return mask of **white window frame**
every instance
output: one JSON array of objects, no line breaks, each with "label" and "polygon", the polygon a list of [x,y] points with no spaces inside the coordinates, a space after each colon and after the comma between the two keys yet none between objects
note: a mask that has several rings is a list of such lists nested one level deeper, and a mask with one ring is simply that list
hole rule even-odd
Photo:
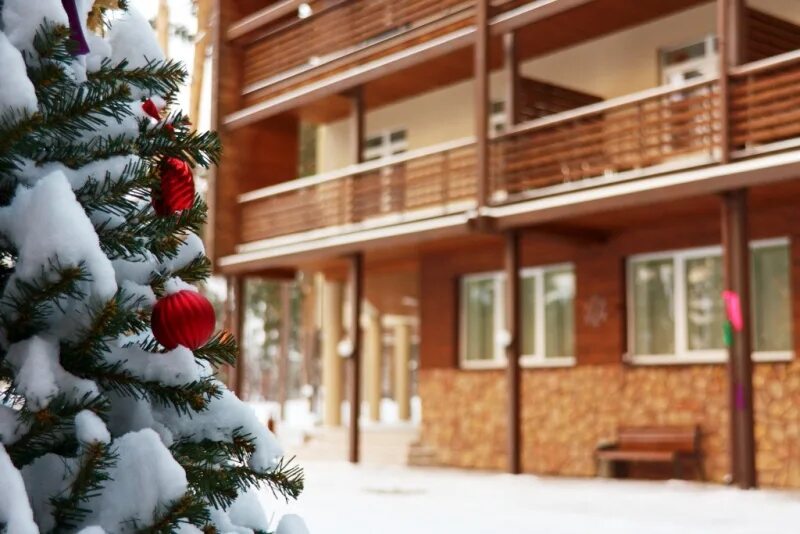
[{"label": "white window frame", "polygon": [[[365,161],[375,161],[391,157],[398,153],[408,151],[408,129],[404,127],[394,127],[385,129],[366,135],[364,140],[365,144],[362,156]],[[381,144],[376,147],[366,147],[366,140],[377,137],[381,138]],[[405,133],[403,141],[391,141],[391,135],[401,131]]]},{"label": "white window frame", "polygon": [[[629,256],[626,261],[626,275],[627,345],[630,351],[623,355],[623,361],[640,365],[651,365],[725,363],[728,359],[728,349],[689,350],[686,326],[686,290],[685,267],[686,260],[714,256],[722,256],[722,247],[720,245],[640,254]],[[675,324],[675,354],[638,354],[634,353],[635,341],[635,329],[633,264],[638,262],[665,259],[673,258],[674,280],[673,313]],[[794,350],[786,351],[754,351],[752,357],[754,362],[782,362],[794,360]],[[774,238],[750,241],[750,251],[780,245],[791,246],[789,237]]]},{"label": "white window frame", "polygon": [[[535,306],[534,319],[534,336],[535,354],[520,354],[520,364],[526,367],[558,367],[575,365],[576,359],[574,355],[546,356],[546,339],[545,290],[545,275],[550,272],[568,269],[572,271],[573,276],[576,280],[574,265],[570,262],[539,267],[521,269],[520,278],[534,277],[535,283],[535,291],[534,302]],[[574,346],[575,331],[573,329],[573,348]],[[575,296],[573,292],[573,307],[575,304]],[[523,330],[527,325],[522,325]]]},{"label": "white window frame", "polygon": [[[499,334],[505,329],[503,318],[504,313],[503,304],[504,277],[502,273],[494,271],[469,274],[461,277],[459,284],[459,357],[460,367],[464,369],[495,369],[505,367],[507,360]],[[470,360],[466,359],[467,348],[466,337],[467,311],[468,307],[464,301],[464,288],[467,282],[492,280],[495,294],[493,321],[495,336],[493,343],[494,352],[491,358],[476,360]]]},{"label": "white window frame", "polygon": [[[493,357],[483,360],[466,360],[466,319],[467,305],[459,300],[459,361],[461,369],[498,369],[506,366],[505,343],[509,336],[505,316],[505,273],[497,271],[469,274],[461,277],[459,284],[459,298],[463,296],[464,284],[469,281],[484,280],[493,280],[495,296],[493,321],[495,333]],[[545,356],[545,322],[544,277],[547,272],[571,269],[575,277],[574,263],[561,263],[544,266],[524,268],[520,270],[520,279],[533,277],[535,281],[534,309],[534,332],[535,354],[520,354],[520,365],[527,367],[556,367],[575,366],[576,356]],[[573,305],[576,300],[573,294]],[[572,335],[576,336],[573,329]]]}]

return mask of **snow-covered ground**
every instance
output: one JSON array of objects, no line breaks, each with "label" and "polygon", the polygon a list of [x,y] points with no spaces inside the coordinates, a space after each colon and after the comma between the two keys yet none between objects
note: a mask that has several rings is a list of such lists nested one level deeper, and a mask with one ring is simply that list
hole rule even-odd
[{"label": "snow-covered ground", "polygon": [[742,491],[726,487],[682,482],[642,482],[588,479],[541,478],[527,475],[516,476],[454,470],[358,467],[343,463],[314,463],[304,465],[307,478],[305,494],[290,508],[304,516],[312,534],[529,534],[800,534],[800,492]]}]

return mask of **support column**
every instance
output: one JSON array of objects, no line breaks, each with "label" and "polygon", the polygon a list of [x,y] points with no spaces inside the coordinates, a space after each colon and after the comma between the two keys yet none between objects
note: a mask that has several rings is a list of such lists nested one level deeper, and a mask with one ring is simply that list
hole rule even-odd
[{"label": "support column", "polygon": [[489,10],[489,0],[477,0],[476,7],[476,32],[474,58],[475,97],[475,112],[476,122],[475,126],[476,148],[476,197],[478,209],[478,218],[482,215],[483,208],[487,205],[489,172],[489,141],[488,137],[489,123]]},{"label": "support column", "polygon": [[324,414],[323,421],[326,426],[342,426],[341,411],[343,377],[343,362],[338,352],[338,345],[342,338],[342,283],[332,280],[325,280],[323,284],[322,313],[322,381],[324,392]]},{"label": "support column", "polygon": [[365,385],[365,392],[368,402],[370,420],[376,422],[380,421],[380,407],[382,392],[382,361],[383,351],[381,319],[379,313],[375,312],[367,313],[365,319],[365,357],[364,361]]},{"label": "support column", "polygon": [[411,339],[411,325],[405,322],[397,322],[394,327],[394,395],[398,410],[398,416],[401,421],[407,421],[411,419],[410,408],[410,369]]},{"label": "support column", "polygon": [[233,371],[233,391],[240,399],[244,399],[246,392],[246,378],[247,374],[245,354],[244,323],[246,305],[245,298],[245,279],[241,276],[227,276],[226,322],[228,327],[238,344],[238,351],[235,369]]},{"label": "support column", "polygon": [[357,164],[364,161],[363,154],[364,150],[365,130],[365,105],[362,85],[352,89],[349,94],[351,105],[350,120],[351,146],[353,151],[352,156],[352,162]]},{"label": "support column", "polygon": [[360,386],[361,346],[360,319],[361,315],[364,283],[363,276],[363,253],[355,253],[350,257],[349,276],[349,287],[351,292],[350,321],[351,328],[350,337],[352,352],[349,359],[350,379],[350,417],[349,440],[349,459],[351,463],[358,463],[360,456]]},{"label": "support column", "polygon": [[279,338],[278,386],[278,399],[280,407],[280,422],[284,421],[285,417],[285,407],[287,399],[288,379],[289,355],[290,346],[289,341],[291,333],[291,283],[286,281],[280,281],[281,315]]},{"label": "support column", "polygon": [[522,107],[522,96],[521,79],[519,71],[519,53],[517,45],[516,33],[512,31],[503,35],[504,53],[504,68],[506,75],[507,86],[506,87],[506,114],[508,127],[511,128],[521,121]]},{"label": "support column", "polygon": [[720,156],[720,161],[725,164],[730,162],[731,143],[730,134],[730,82],[729,69],[740,64],[746,60],[746,9],[745,0],[717,0],[717,25],[719,57],[719,72]]},{"label": "support column", "polygon": [[722,227],[723,255],[726,289],[738,295],[743,321],[742,331],[734,331],[729,354],[730,441],[732,480],[742,489],[756,488],[755,449],[752,370],[752,335],[750,293],[750,265],[749,234],[747,209],[747,190],[742,189],[724,193],[722,197]]},{"label": "support column", "polygon": [[520,356],[521,322],[520,276],[520,255],[519,234],[517,230],[510,230],[505,237],[506,311],[508,337],[506,341],[508,405],[508,471],[513,474],[521,473],[521,376],[519,360]]},{"label": "support column", "polygon": [[166,0],[159,0],[159,4],[156,21],[156,30],[158,42],[163,52],[165,57],[169,58],[169,51],[170,17],[168,1]]}]

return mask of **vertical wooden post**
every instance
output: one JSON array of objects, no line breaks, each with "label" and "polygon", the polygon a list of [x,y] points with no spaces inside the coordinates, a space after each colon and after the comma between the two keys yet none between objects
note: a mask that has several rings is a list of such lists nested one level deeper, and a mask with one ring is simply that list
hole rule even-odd
[{"label": "vertical wooden post", "polygon": [[752,329],[750,295],[750,260],[747,206],[747,190],[741,189],[724,193],[722,197],[722,227],[725,288],[738,294],[743,321],[742,331],[733,331],[733,341],[729,351],[729,375],[731,467],[734,482],[741,488],[746,489],[756,487],[754,422],[752,370]]},{"label": "vertical wooden post", "polygon": [[516,33],[512,31],[503,35],[504,51],[504,67],[506,74],[507,87],[506,88],[506,111],[507,125],[510,128],[521,121],[522,105],[522,96],[521,79],[519,71],[519,54],[516,37]]},{"label": "vertical wooden post", "polygon": [[350,280],[349,287],[351,292],[350,301],[350,323],[351,327],[350,338],[352,352],[348,361],[350,370],[350,415],[349,438],[349,459],[351,463],[358,463],[360,456],[360,386],[361,348],[360,318],[362,309],[363,289],[363,253],[357,252],[350,257],[349,276]]},{"label": "vertical wooden post", "polygon": [[195,37],[193,67],[191,79],[189,115],[195,129],[198,127],[200,119],[200,109],[202,93],[203,81],[205,75],[206,53],[208,48],[210,31],[209,24],[211,5],[211,0],[198,0],[197,5],[197,32]]},{"label": "vertical wooden post", "polygon": [[476,148],[476,196],[479,218],[487,203],[488,196],[489,164],[489,140],[488,136],[489,122],[489,26],[489,0],[477,0],[476,13],[476,29],[474,61],[475,95],[475,114],[476,122],[475,126]]},{"label": "vertical wooden post", "polygon": [[341,411],[343,372],[343,363],[337,347],[342,339],[342,286],[340,282],[332,280],[325,280],[321,283],[323,287],[322,304],[322,380],[324,392],[324,423],[328,426],[341,426]]},{"label": "vertical wooden post", "polygon": [[244,321],[246,308],[245,295],[245,280],[243,276],[227,276],[226,321],[230,330],[236,339],[238,344],[239,351],[237,357],[233,380],[234,392],[240,399],[244,399],[246,392],[246,380],[247,374],[245,354],[244,325]]},{"label": "vertical wooden post", "polygon": [[290,282],[284,281],[280,281],[280,288],[281,316],[279,338],[278,386],[278,399],[280,407],[280,417],[281,423],[285,418],[285,406],[287,399],[289,356],[291,329],[291,287]]},{"label": "vertical wooden post", "polygon": [[719,57],[718,69],[719,73],[720,162],[724,163],[730,162],[731,143],[730,124],[730,67],[738,65],[745,61],[746,49],[746,7],[743,0],[717,0],[717,30]]},{"label": "vertical wooden post", "polygon": [[402,421],[406,421],[410,419],[410,369],[409,369],[411,346],[411,325],[406,322],[398,321],[394,326],[394,393],[395,399],[398,409],[398,418]]},{"label": "vertical wooden post", "polygon": [[170,17],[168,1],[166,0],[159,0],[156,22],[156,30],[158,42],[166,58],[169,57],[169,37]]},{"label": "vertical wooden post", "polygon": [[508,415],[508,471],[513,474],[521,473],[521,374],[519,361],[520,357],[521,317],[520,280],[520,255],[519,234],[517,230],[511,230],[505,235],[506,313],[506,327],[508,334],[506,349],[507,367]]},{"label": "vertical wooden post", "polygon": [[365,110],[364,93],[362,85],[350,90],[349,96],[351,104],[350,124],[351,146],[353,151],[352,160],[353,163],[361,163],[365,160],[363,156],[364,150],[365,128]]},{"label": "vertical wooden post", "polygon": [[382,362],[383,350],[381,318],[378,312],[375,310],[366,314],[366,342],[364,363],[365,381],[365,389],[369,407],[369,416],[372,421],[376,422],[380,421],[380,408],[382,389]]}]

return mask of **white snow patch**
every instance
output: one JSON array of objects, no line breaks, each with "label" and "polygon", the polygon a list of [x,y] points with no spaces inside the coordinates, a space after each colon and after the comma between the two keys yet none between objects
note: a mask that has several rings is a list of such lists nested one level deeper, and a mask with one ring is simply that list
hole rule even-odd
[{"label": "white snow patch", "polygon": [[244,493],[240,494],[228,510],[228,515],[230,519],[234,524],[251,529],[267,532],[270,531],[269,523],[264,510],[260,502],[257,491],[251,490]]},{"label": "white snow patch", "polygon": [[274,436],[258,419],[252,409],[241,401],[230,391],[224,389],[221,397],[210,401],[206,410],[194,414],[190,417],[181,416],[174,409],[153,407],[153,417],[171,430],[176,437],[182,437],[196,442],[205,439],[216,441],[230,441],[235,429],[241,429],[242,433],[251,435],[255,440],[256,450],[250,459],[249,466],[258,472],[265,472],[275,467],[283,452]]},{"label": "white snow patch", "polygon": [[12,44],[19,50],[34,53],[33,42],[35,35],[46,20],[53,24],[68,26],[68,18],[60,0],[5,0],[2,13],[4,31]]},{"label": "white snow patch", "polygon": [[0,70],[3,74],[0,78],[0,116],[10,110],[23,110],[33,113],[37,111],[38,103],[33,84],[27,76],[26,67],[21,54],[10,42],[4,33],[0,32]]},{"label": "white snow patch", "polygon": [[167,280],[164,285],[164,289],[166,294],[171,295],[179,292],[185,290],[196,292],[200,291],[196,287],[183,281],[180,277],[172,277]]},{"label": "white snow patch", "polygon": [[40,410],[46,407],[52,398],[60,392],[70,395],[74,399],[79,399],[87,395],[96,397],[99,393],[96,384],[92,381],[78,378],[65,371],[59,363],[59,347],[57,343],[37,336],[11,345],[8,351],[7,360],[16,372],[16,381],[19,392],[25,396],[28,407],[32,410]]},{"label": "white snow patch", "polygon": [[121,362],[123,367],[134,375],[146,381],[156,381],[167,386],[182,386],[197,381],[206,376],[207,369],[198,364],[191,350],[181,346],[162,354],[154,354],[146,351],[135,345],[127,347],[117,347],[105,355],[106,359],[109,363]]},{"label": "white snow patch", "polygon": [[297,515],[293,514],[287,514],[282,517],[277,527],[276,534],[310,534],[310,533],[303,519]]},{"label": "white snow patch", "polygon": [[129,532],[129,520],[135,520],[142,526],[150,525],[159,510],[183,496],[187,490],[187,482],[185,473],[155,432],[149,429],[126,434],[114,442],[118,455],[117,463],[109,472],[110,479],[102,492],[87,503],[87,508],[92,509],[84,521],[85,525],[98,525],[110,532]]},{"label": "white snow patch", "polygon": [[87,444],[94,443],[109,443],[111,438],[104,422],[93,412],[89,410],[83,410],[75,417],[76,435],[79,442]]},{"label": "white snow patch", "polygon": [[0,495],[0,524],[5,524],[5,532],[16,534],[38,534],[39,530],[34,522],[32,510],[29,503],[24,483],[21,474],[14,466],[4,447],[0,445]]},{"label": "white snow patch", "polygon": [[113,297],[117,289],[113,267],[100,247],[99,240],[93,226],[76,198],[64,173],[57,171],[44,177],[31,188],[19,187],[10,207],[0,209],[0,227],[16,246],[19,252],[18,268],[6,287],[14,287],[14,279],[30,280],[40,275],[43,269],[50,270],[49,262],[57,257],[62,266],[76,266],[83,262],[91,278],[89,285],[92,295],[104,302]]},{"label": "white snow patch", "polygon": [[[146,18],[135,8],[131,6],[127,13],[113,23],[108,35],[112,50],[111,55],[112,62],[116,64],[124,60],[128,61],[129,68],[138,68],[146,66],[150,61],[162,61],[164,56],[152,28]],[[131,94],[136,98],[154,96],[147,92],[135,87],[131,87]]]},{"label": "white snow patch", "polygon": [[106,531],[102,528],[98,526],[90,526],[84,528],[77,533],[80,534],[106,534]]}]

